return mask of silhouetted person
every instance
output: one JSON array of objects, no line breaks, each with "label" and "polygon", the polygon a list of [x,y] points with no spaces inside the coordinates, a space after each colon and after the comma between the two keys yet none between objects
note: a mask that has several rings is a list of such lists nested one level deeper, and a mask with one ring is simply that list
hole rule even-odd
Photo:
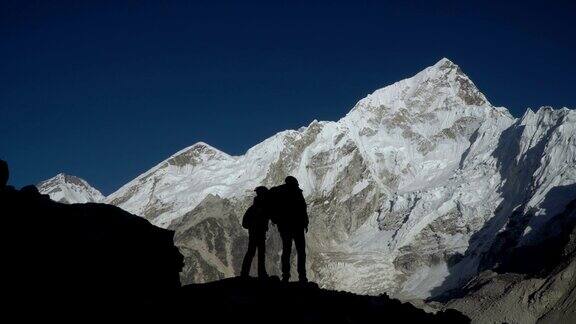
[{"label": "silhouetted person", "polygon": [[249,230],[249,237],[248,248],[242,263],[241,276],[244,277],[248,277],[253,259],[257,249],[258,251],[258,275],[260,278],[264,278],[268,277],[265,266],[265,249],[266,233],[268,229],[269,216],[268,215],[266,196],[267,196],[268,189],[264,186],[260,186],[255,189],[256,195],[252,204],[248,209],[243,217],[242,226]]},{"label": "silhouetted person", "polygon": [[6,161],[2,160],[0,160],[0,189],[2,189],[6,187],[8,179],[9,179],[9,171],[8,166]]},{"label": "silhouetted person", "polygon": [[282,275],[282,280],[287,283],[290,278],[290,259],[293,240],[297,253],[297,268],[300,282],[307,282],[306,269],[305,234],[308,230],[308,216],[306,203],[296,178],[292,176],[287,176],[284,184],[271,189],[271,193],[275,199],[271,203],[275,205],[275,212],[273,222],[277,224],[282,241],[283,246],[281,259]]}]

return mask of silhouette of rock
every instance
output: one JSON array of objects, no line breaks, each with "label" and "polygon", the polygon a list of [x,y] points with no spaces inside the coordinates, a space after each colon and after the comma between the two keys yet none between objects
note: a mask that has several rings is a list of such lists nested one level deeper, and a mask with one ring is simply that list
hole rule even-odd
[{"label": "silhouette of rock", "polygon": [[0,212],[3,222],[3,269],[7,280],[2,287],[10,298],[9,305],[15,308],[39,309],[67,312],[73,309],[104,309],[108,306],[151,304],[161,295],[172,293],[180,287],[179,274],[183,265],[183,258],[173,243],[173,232],[152,225],[146,220],[110,205],[92,203],[67,205],[50,200],[48,196],[39,194],[35,186],[27,186],[18,191],[9,186],[0,189]]}]

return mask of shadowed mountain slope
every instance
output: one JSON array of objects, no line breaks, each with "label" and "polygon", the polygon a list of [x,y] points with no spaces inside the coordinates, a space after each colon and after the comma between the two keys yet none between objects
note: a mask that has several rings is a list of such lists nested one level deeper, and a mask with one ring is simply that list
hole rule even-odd
[{"label": "shadowed mountain slope", "polygon": [[[450,299],[446,304],[449,308],[458,309],[471,318],[474,323],[498,322],[519,323],[576,323],[576,198],[568,204],[564,211],[548,222],[543,228],[549,234],[536,244],[517,246],[516,226],[501,232],[491,252],[486,259],[489,270],[484,271],[467,283],[464,287],[457,289],[442,297]],[[574,191],[573,186],[554,190],[555,195],[561,195],[564,190]]]}]

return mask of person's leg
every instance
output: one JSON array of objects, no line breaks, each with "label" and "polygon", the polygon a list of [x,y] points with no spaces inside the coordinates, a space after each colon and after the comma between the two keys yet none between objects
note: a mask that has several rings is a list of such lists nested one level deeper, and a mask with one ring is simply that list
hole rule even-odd
[{"label": "person's leg", "polygon": [[248,247],[242,263],[241,276],[244,277],[248,277],[249,275],[252,262],[254,255],[255,257],[256,248],[257,248],[255,236],[251,233],[249,233]]},{"label": "person's leg", "polygon": [[294,237],[295,245],[297,253],[297,268],[299,276],[299,280],[302,282],[307,282],[306,269],[306,255],[305,246],[306,248],[304,230],[300,230],[295,233]]},{"label": "person's leg", "polygon": [[288,281],[290,277],[290,258],[292,246],[292,237],[288,231],[282,231],[281,234],[282,244],[283,246],[281,259],[282,277],[282,281]]},{"label": "person's leg", "polygon": [[265,261],[266,255],[266,235],[265,233],[261,233],[258,237],[258,241],[257,245],[258,251],[258,276],[264,278],[268,276],[267,274]]}]

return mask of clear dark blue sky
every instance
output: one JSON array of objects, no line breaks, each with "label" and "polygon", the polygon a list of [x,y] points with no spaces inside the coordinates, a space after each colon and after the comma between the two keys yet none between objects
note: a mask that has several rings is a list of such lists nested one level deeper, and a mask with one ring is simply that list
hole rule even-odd
[{"label": "clear dark blue sky", "polygon": [[306,125],[314,119],[338,120],[359,100],[371,91],[411,75],[445,57],[455,61],[472,78],[493,104],[507,107],[518,117],[527,108],[545,105],[574,107],[576,103],[576,45],[575,10],[574,1],[559,2],[545,1],[487,5],[485,1],[412,2],[400,1],[396,4],[354,1],[348,3],[300,1],[263,2],[235,1],[231,4],[214,1],[12,1],[0,0],[0,158],[8,160],[12,172],[11,183],[17,186],[35,183],[62,171],[82,177],[107,194],[180,149],[199,141],[204,141],[231,154],[242,154],[250,147],[279,131]]}]

